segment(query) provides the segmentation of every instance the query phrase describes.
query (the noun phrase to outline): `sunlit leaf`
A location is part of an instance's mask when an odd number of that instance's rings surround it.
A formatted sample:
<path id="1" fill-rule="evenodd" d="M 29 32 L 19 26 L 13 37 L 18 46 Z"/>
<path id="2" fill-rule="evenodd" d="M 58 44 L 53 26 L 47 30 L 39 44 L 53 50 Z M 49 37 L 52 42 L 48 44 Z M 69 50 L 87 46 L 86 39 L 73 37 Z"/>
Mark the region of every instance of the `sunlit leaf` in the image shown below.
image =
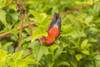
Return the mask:
<path id="1" fill-rule="evenodd" d="M 80 54 L 78 54 L 75 56 L 78 62 L 79 61 L 82 59 L 82 55 Z"/>
<path id="2" fill-rule="evenodd" d="M 82 53 L 88 55 L 89 55 L 89 51 L 85 50 L 83 50 Z"/>
<path id="3" fill-rule="evenodd" d="M 87 18 L 86 16 L 85 22 L 88 24 L 92 21 L 93 17 L 94 16 L 88 16 Z"/>
<path id="4" fill-rule="evenodd" d="M 81 49 L 85 49 L 86 45 L 87 47 L 88 40 L 86 38 L 82 43 L 81 45 Z"/>

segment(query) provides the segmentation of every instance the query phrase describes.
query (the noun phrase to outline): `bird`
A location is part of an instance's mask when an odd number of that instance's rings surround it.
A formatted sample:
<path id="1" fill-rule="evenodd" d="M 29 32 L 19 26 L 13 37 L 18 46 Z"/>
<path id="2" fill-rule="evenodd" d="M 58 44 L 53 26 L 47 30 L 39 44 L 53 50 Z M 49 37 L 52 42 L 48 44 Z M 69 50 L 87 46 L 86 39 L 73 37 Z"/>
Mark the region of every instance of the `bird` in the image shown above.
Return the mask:
<path id="1" fill-rule="evenodd" d="M 41 36 L 40 42 L 42 42 L 47 45 L 50 45 L 55 42 L 56 38 L 59 36 L 61 28 L 61 18 L 58 13 L 54 13 L 54 16 L 51 22 L 48 26 L 48 31 L 47 29 L 48 35 L 48 37 L 43 36 L 42 38 Z"/>

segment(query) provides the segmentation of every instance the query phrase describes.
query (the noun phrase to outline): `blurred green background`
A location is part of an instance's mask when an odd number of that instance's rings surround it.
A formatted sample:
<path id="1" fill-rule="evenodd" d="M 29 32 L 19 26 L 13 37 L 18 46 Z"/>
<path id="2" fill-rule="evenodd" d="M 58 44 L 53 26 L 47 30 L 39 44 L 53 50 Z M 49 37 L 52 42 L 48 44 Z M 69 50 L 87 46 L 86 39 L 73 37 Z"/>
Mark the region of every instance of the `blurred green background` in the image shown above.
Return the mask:
<path id="1" fill-rule="evenodd" d="M 26 13 L 29 17 L 30 21 L 30 23 L 34 22 L 38 22 L 34 25 L 35 29 L 32 36 L 28 36 L 26 35 L 31 34 L 31 31 L 29 27 L 23 29 L 21 45 L 21 50 L 22 51 L 18 52 L 18 45 L 19 41 L 18 40 L 20 31 L 15 31 L 20 25 L 21 22 L 20 21 L 19 13 L 17 12 L 16 3 L 15 1 L 11 2 L 13 3 L 9 5 L 3 9 L 0 9 L 0 35 L 6 32 L 10 31 L 11 33 L 10 35 L 3 37 L 0 38 L 0 67 L 100 67 L 100 24 L 100 2 L 98 3 L 96 3 L 100 0 L 27 0 L 26 7 Z M 42 43 L 38 42 L 34 42 L 34 39 L 39 38 L 43 36 L 48 36 L 47 32 L 47 25 L 52 21 L 47 19 L 50 17 L 53 17 L 54 13 L 56 12 L 60 14 L 69 10 L 77 7 L 81 7 L 87 4 L 91 4 L 91 5 L 83 9 L 81 9 L 79 16 L 75 24 L 68 28 L 67 27 L 75 21 L 75 20 L 78 15 L 79 11 L 74 11 L 61 17 L 62 21 L 61 32 L 63 32 L 63 34 L 60 34 L 60 35 L 52 45 L 48 46 L 47 46 Z M 12 0 L 0 0 L 0 8 L 1 8 L 11 1 Z M 24 56 L 30 53 L 29 48 L 32 48 L 32 54 L 23 59 Z M 23 24 L 25 24 L 23 25 L 28 24 L 25 18 L 24 17 Z M 24 4 L 24 0 L 19 0 L 23 3 L 21 4 Z M 92 5 L 94 2 L 95 3 L 97 4 Z M 30 42 L 31 40 L 31 44 Z"/>

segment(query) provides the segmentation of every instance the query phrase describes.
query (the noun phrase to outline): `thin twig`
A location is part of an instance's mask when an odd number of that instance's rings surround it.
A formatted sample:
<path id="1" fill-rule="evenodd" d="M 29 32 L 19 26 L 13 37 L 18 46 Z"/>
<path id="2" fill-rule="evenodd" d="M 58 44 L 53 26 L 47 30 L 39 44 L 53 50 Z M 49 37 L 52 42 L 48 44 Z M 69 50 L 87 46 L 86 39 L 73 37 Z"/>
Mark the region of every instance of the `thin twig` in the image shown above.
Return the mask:
<path id="1" fill-rule="evenodd" d="M 34 28 L 34 26 L 33 28 L 31 24 L 30 24 L 28 15 L 25 13 L 25 18 L 27 21 L 31 30 L 31 36 L 32 36 Z M 26 4 L 27 0 L 25 0 L 24 3 L 23 9 L 24 8 L 26 11 Z"/>
<path id="2" fill-rule="evenodd" d="M 24 56 L 23 55 L 23 59 L 32 54 L 33 54 L 31 51 L 30 53 Z"/>
<path id="3" fill-rule="evenodd" d="M 30 28 L 31 28 L 31 34 L 32 36 L 33 32 L 34 29 L 30 23 L 29 20 L 28 16 L 27 16 L 25 12 L 25 17 L 28 23 Z"/>
<path id="4" fill-rule="evenodd" d="M 34 27 L 32 27 L 32 26 L 29 21 L 30 21 L 28 16 L 25 12 L 25 18 L 27 21 L 31 30 L 31 37 L 33 34 Z M 27 0 L 24 1 L 24 6 L 23 7 L 25 10 L 26 13 L 26 4 Z M 31 48 L 29 48 L 29 52 L 31 52 Z M 28 42 L 31 43 L 31 41 Z M 29 55 L 30 55 L 30 54 L 29 53 Z"/>
<path id="5" fill-rule="evenodd" d="M 3 9 L 12 3 L 14 0 L 11 0 L 10 2 L 0 9 Z"/>
<path id="6" fill-rule="evenodd" d="M 76 18 L 73 23 L 68 26 L 67 28 L 71 27 L 72 25 L 76 23 L 79 17 L 80 13 L 80 9 L 79 8 L 79 12 Z"/>

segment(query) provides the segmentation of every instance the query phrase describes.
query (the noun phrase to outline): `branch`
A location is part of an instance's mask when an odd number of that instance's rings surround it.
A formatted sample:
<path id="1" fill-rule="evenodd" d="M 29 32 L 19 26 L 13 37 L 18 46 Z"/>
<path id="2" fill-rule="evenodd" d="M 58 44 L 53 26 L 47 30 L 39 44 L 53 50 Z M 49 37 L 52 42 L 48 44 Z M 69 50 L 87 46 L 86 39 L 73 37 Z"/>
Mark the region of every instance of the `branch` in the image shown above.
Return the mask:
<path id="1" fill-rule="evenodd" d="M 2 34 L 0 34 L 0 38 L 8 35 L 12 33 L 10 32 L 6 32 Z M 28 24 L 27 24 L 22 27 L 25 28 L 29 26 L 30 25 Z M 15 31 L 20 30 L 20 26 L 16 29 L 15 30 Z M 31 23 L 30 24 L 31 25 L 33 25 L 37 23 L 35 22 Z"/>
<path id="2" fill-rule="evenodd" d="M 23 55 L 23 59 L 32 54 L 33 54 L 31 51 L 30 53 L 24 56 Z"/>
<path id="3" fill-rule="evenodd" d="M 24 10 L 20 1 L 19 0 L 15 0 L 17 8 L 18 11 L 19 9 L 20 13 L 20 18 L 19 16 L 21 23 L 20 24 L 20 28 L 19 39 L 18 50 L 21 51 L 21 46 L 22 36 L 23 26 L 23 22 L 25 10 Z"/>
<path id="4" fill-rule="evenodd" d="M 22 1 L 16 0 L 15 0 L 16 2 L 17 9 L 20 13 L 20 21 L 21 21 L 20 25 L 20 29 L 19 40 L 18 50 L 21 51 L 21 45 L 22 37 L 23 25 L 23 21 L 25 14 L 25 9 L 21 2 Z M 26 2 L 26 0 L 25 0 L 25 4 Z"/>
<path id="5" fill-rule="evenodd" d="M 20 31 L 19 37 L 19 41 L 18 50 L 21 51 L 21 43 L 22 37 L 23 25 L 24 14 L 20 14 L 21 18 L 20 16 L 21 20 Z"/>
<path id="6" fill-rule="evenodd" d="M 11 0 L 10 2 L 0 9 L 3 9 L 12 3 L 14 0 Z"/>
<path id="7" fill-rule="evenodd" d="M 2 34 L 1 33 L 0 38 L 10 34 L 10 32 L 6 32 Z"/>
<path id="8" fill-rule="evenodd" d="M 22 27 L 25 28 L 29 26 L 29 25 L 30 24 L 27 24 Z M 32 25 L 36 24 L 36 22 L 31 22 L 33 23 L 30 23 L 31 26 Z M 18 27 L 17 30 L 20 30 L 20 27 Z"/>

